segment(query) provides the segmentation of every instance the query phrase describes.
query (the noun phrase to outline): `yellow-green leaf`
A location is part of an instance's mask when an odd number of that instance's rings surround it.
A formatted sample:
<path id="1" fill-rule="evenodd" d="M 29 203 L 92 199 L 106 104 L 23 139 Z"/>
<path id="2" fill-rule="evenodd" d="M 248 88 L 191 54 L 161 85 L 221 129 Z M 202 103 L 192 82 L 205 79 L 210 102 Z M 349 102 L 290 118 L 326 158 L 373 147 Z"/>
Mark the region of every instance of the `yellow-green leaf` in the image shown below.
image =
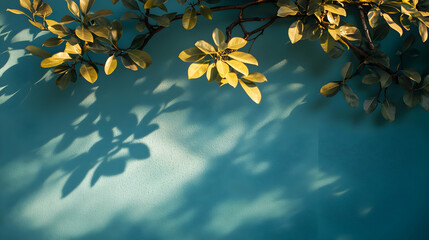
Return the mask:
<path id="1" fill-rule="evenodd" d="M 257 82 L 259 83 L 266 82 L 267 80 L 267 79 L 263 74 L 256 72 L 254 72 L 249 74 L 246 76 L 241 77 L 248 80 L 249 80 L 253 82 Z"/>
<path id="2" fill-rule="evenodd" d="M 320 90 L 320 94 L 324 95 L 328 97 L 334 96 L 339 90 L 340 88 L 340 83 L 336 82 L 332 82 L 325 84 Z"/>
<path id="3" fill-rule="evenodd" d="M 27 20 L 34 26 L 42 30 L 45 30 L 45 28 L 41 23 L 33 21 L 29 19 Z"/>
<path id="4" fill-rule="evenodd" d="M 277 13 L 277 16 L 282 17 L 292 16 L 297 14 L 299 10 L 297 6 L 296 5 L 288 6 L 290 5 L 285 5 L 280 7 Z"/>
<path id="5" fill-rule="evenodd" d="M 128 54 L 126 54 L 121 56 L 121 61 L 124 67 L 133 71 L 137 71 L 138 69 L 138 67 L 131 59 Z"/>
<path id="6" fill-rule="evenodd" d="M 72 59 L 69 55 L 69 54 L 64 52 L 60 52 L 55 54 L 50 57 L 44 59 L 41 63 L 41 67 L 44 68 L 48 68 L 53 67 L 59 65 L 68 60 Z"/>
<path id="7" fill-rule="evenodd" d="M 112 40 L 116 42 L 121 38 L 123 31 L 122 25 L 119 21 L 115 20 L 114 20 L 111 25 L 111 32 Z"/>
<path id="8" fill-rule="evenodd" d="M 304 25 L 302 21 L 300 20 L 293 22 L 290 26 L 288 30 L 288 34 L 292 44 L 293 44 L 299 41 L 303 37 Z"/>
<path id="9" fill-rule="evenodd" d="M 28 10 L 32 12 L 32 6 L 30 2 L 30 0 L 20 0 L 20 5 Z"/>
<path id="10" fill-rule="evenodd" d="M 74 1 L 70 0 L 66 0 L 68 7 L 69 11 L 75 16 L 79 18 L 80 18 L 79 8 L 77 4 Z"/>
<path id="11" fill-rule="evenodd" d="M 322 47 L 324 51 L 328 53 L 329 52 L 333 49 L 335 42 L 334 38 L 332 37 L 328 31 L 324 31 L 320 39 L 320 42 Z"/>
<path id="12" fill-rule="evenodd" d="M 80 0 L 80 8 L 83 14 L 87 14 L 91 8 L 95 0 Z"/>
<path id="13" fill-rule="evenodd" d="M 207 54 L 209 54 L 216 53 L 216 49 L 209 43 L 203 40 L 202 40 L 195 42 L 195 46 L 201 50 L 203 52 Z"/>
<path id="14" fill-rule="evenodd" d="M 52 9 L 48 4 L 44 3 L 40 8 L 39 7 L 36 13 L 37 15 L 43 17 L 43 18 L 47 17 L 53 13 Z"/>
<path id="15" fill-rule="evenodd" d="M 107 60 L 104 67 L 104 72 L 105 70 L 106 75 L 109 75 L 116 69 L 117 65 L 117 61 L 115 57 L 115 55 L 111 55 Z"/>
<path id="16" fill-rule="evenodd" d="M 234 60 L 229 60 L 225 62 L 232 67 L 232 68 L 241 73 L 244 75 L 248 75 L 249 73 L 249 71 L 246 65 L 240 61 Z"/>
<path id="17" fill-rule="evenodd" d="M 228 72 L 229 74 L 229 66 L 224 62 L 220 60 L 219 59 L 216 63 L 216 67 L 219 74 L 222 78 L 225 78 L 227 74 Z"/>
<path id="18" fill-rule="evenodd" d="M 237 50 L 243 47 L 247 44 L 247 40 L 243 39 L 245 38 L 237 37 L 233 37 L 228 43 L 227 48 L 235 50 Z"/>
<path id="19" fill-rule="evenodd" d="M 45 41 L 42 45 L 42 46 L 51 47 L 57 46 L 61 44 L 63 41 L 64 43 L 64 39 L 55 37 L 51 38 L 50 38 L 46 40 Z"/>
<path id="20" fill-rule="evenodd" d="M 213 40 L 216 45 L 219 46 L 220 46 L 220 44 L 225 42 L 225 36 L 222 31 L 217 28 L 213 31 L 212 36 Z"/>
<path id="21" fill-rule="evenodd" d="M 198 61 L 202 59 L 206 56 L 206 54 L 196 47 L 193 47 L 182 51 L 179 55 L 178 57 L 183 61 L 186 62 L 194 62 Z"/>
<path id="22" fill-rule="evenodd" d="M 68 42 L 66 43 L 66 47 L 64 51 L 65 52 L 71 54 L 81 54 L 82 52 L 82 50 L 79 44 L 75 44 L 73 45 Z"/>
<path id="23" fill-rule="evenodd" d="M 109 30 L 104 26 L 96 25 L 94 26 L 90 26 L 89 25 L 88 30 L 97 36 L 102 37 L 106 39 L 110 38 L 109 37 Z"/>
<path id="24" fill-rule="evenodd" d="M 428 31 L 427 26 L 423 23 L 419 21 L 418 24 L 419 32 L 423 43 L 424 42 L 428 39 Z"/>
<path id="25" fill-rule="evenodd" d="M 194 63 L 189 66 L 188 71 L 188 77 L 189 79 L 193 79 L 198 78 L 205 74 L 207 70 L 209 65 L 208 62 L 203 62 L 205 63 Z"/>
<path id="26" fill-rule="evenodd" d="M 390 27 L 399 33 L 400 36 L 402 36 L 403 32 L 402 28 L 396 23 L 393 20 L 387 13 L 383 13 L 382 15 L 385 20 Z"/>
<path id="27" fill-rule="evenodd" d="M 187 30 L 189 30 L 195 27 L 197 21 L 197 17 L 195 8 L 191 7 L 188 7 L 185 12 L 182 18 L 182 23 L 183 27 Z"/>
<path id="28" fill-rule="evenodd" d="M 19 10 L 13 9 L 7 9 L 5 10 L 15 14 L 20 14 L 25 15 L 30 18 L 27 14 Z"/>
<path id="29" fill-rule="evenodd" d="M 93 83 L 96 81 L 98 76 L 97 72 L 94 67 L 88 64 L 83 64 L 80 68 L 80 73 L 88 82 Z"/>
<path id="30" fill-rule="evenodd" d="M 55 25 L 48 26 L 48 30 L 57 35 L 61 38 L 69 35 L 69 29 L 65 26 L 61 24 L 53 24 Z"/>
<path id="31" fill-rule="evenodd" d="M 48 58 L 52 56 L 52 54 L 45 50 L 35 46 L 29 45 L 31 46 L 27 46 L 25 49 L 33 55 L 36 56 L 44 58 Z"/>
<path id="32" fill-rule="evenodd" d="M 225 79 L 226 77 L 227 82 L 233 87 L 235 88 L 237 86 L 238 82 L 238 78 L 236 74 L 237 73 L 232 72 L 228 72 L 230 73 L 227 73 Z"/>
<path id="33" fill-rule="evenodd" d="M 323 6 L 326 11 L 331 12 L 335 14 L 342 15 L 342 16 L 346 16 L 347 14 L 345 9 L 337 5 L 333 4 L 326 4 Z"/>
<path id="34" fill-rule="evenodd" d="M 258 65 L 258 63 L 255 57 L 248 53 L 237 51 L 235 52 L 233 52 L 228 55 L 229 57 L 242 62 L 254 65 Z"/>
<path id="35" fill-rule="evenodd" d="M 80 26 L 76 28 L 75 33 L 77 37 L 84 41 L 91 42 L 93 42 L 93 36 L 91 32 L 85 27 L 82 25 L 80 25 Z"/>
<path id="36" fill-rule="evenodd" d="M 201 14 L 201 15 L 210 20 L 212 20 L 212 14 L 211 10 L 208 6 L 202 5 L 200 5 L 199 10 Z"/>
<path id="37" fill-rule="evenodd" d="M 246 81 L 239 79 L 239 82 L 242 87 L 246 93 L 255 103 L 259 104 L 261 100 L 261 93 L 259 89 L 254 83 Z"/>
<path id="38" fill-rule="evenodd" d="M 217 75 L 218 75 L 216 67 L 216 64 L 215 63 L 211 63 L 208 67 L 206 74 L 206 76 L 209 82 L 213 81 L 215 80 Z"/>
<path id="39" fill-rule="evenodd" d="M 152 64 L 152 60 L 150 55 L 144 51 L 136 49 L 135 49 L 128 51 L 128 54 L 133 61 L 139 66 L 144 69 L 151 65 Z"/>

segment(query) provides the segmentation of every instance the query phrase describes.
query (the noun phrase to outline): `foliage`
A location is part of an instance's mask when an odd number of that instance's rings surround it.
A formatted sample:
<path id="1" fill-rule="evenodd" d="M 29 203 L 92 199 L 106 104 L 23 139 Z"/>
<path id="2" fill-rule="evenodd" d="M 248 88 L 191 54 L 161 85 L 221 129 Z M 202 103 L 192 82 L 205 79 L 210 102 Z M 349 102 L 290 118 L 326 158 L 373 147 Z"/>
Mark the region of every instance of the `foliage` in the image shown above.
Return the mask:
<path id="1" fill-rule="evenodd" d="M 255 103 L 261 102 L 261 93 L 256 84 L 268 81 L 263 74 L 256 72 L 249 73 L 247 64 L 258 65 L 256 58 L 250 54 L 254 41 L 263 34 L 264 30 L 282 18 L 294 18 L 287 31 L 291 44 L 304 40 L 319 41 L 322 48 L 330 56 L 336 58 L 340 56 L 349 48 L 357 58 L 357 67 L 351 61 L 345 64 L 341 72 L 341 80 L 329 82 L 320 88 L 320 93 L 328 97 L 332 97 L 341 91 L 347 104 L 354 108 L 359 106 L 359 98 L 347 83 L 351 79 L 361 76 L 363 85 L 378 85 L 379 89 L 376 95 L 365 100 L 362 105 L 366 113 L 374 112 L 381 102 L 381 114 L 388 121 L 394 121 L 396 112 L 395 105 L 386 92 L 396 84 L 404 89 L 403 101 L 410 109 L 419 103 L 425 110 L 429 110 L 429 75 L 423 77 L 416 69 L 404 67 L 403 58 L 406 54 L 416 54 L 417 50 L 412 47 L 416 39 L 410 33 L 404 40 L 402 47 L 397 53 L 400 62 L 392 71 L 389 56 L 379 48 L 379 41 L 383 40 L 391 30 L 403 37 L 404 31 L 418 31 L 422 43 L 428 40 L 429 12 L 429 1 L 415 0 L 266 0 L 250 0 L 246 3 L 234 5 L 217 5 L 221 0 L 176 0 L 185 7 L 183 14 L 168 11 L 166 4 L 168 0 L 120 0 L 126 9 L 120 20 L 111 21 L 106 17 L 114 13 L 108 9 L 91 11 L 95 0 L 79 0 L 79 4 L 71 0 L 65 0 L 70 14 L 63 16 L 59 22 L 47 18 L 54 12 L 49 5 L 41 0 L 20 0 L 20 4 L 25 10 L 7 9 L 12 13 L 25 15 L 31 24 L 43 31 L 48 31 L 55 35 L 44 42 L 42 46 L 49 47 L 65 45 L 63 51 L 52 54 L 41 48 L 32 45 L 25 48 L 32 54 L 43 58 L 41 68 L 54 68 L 53 72 L 58 75 L 56 83 L 60 89 L 64 89 L 72 82 L 77 82 L 78 74 L 92 84 L 98 79 L 99 67 L 103 67 L 106 75 L 112 74 L 117 67 L 118 57 L 125 68 L 136 71 L 139 67 L 145 69 L 152 64 L 151 56 L 143 50 L 147 44 L 156 33 L 169 26 L 172 21 L 181 20 L 184 29 L 189 30 L 195 28 L 199 14 L 212 21 L 215 12 L 233 9 L 238 10 L 238 19 L 228 26 L 225 33 L 216 28 L 212 35 L 215 46 L 203 40 L 197 41 L 194 47 L 182 51 L 178 56 L 182 61 L 191 63 L 188 69 L 188 79 L 199 78 L 205 74 L 208 81 L 216 81 L 220 87 L 227 84 L 235 88 L 239 84 Z M 123 34 L 122 21 L 134 21 L 136 30 L 142 33 L 135 36 L 129 47 L 123 49 L 117 44 Z M 245 17 L 243 12 L 247 7 L 262 5 L 272 10 L 273 14 L 267 16 Z M 90 54 L 107 54 L 105 63 L 92 62 Z M 257 29 L 249 30 L 243 25 L 247 22 L 264 22 Z M 360 19 L 360 25 L 346 22 L 348 16 L 355 13 Z M 239 27 L 244 37 L 232 37 L 232 30 Z M 250 42 L 248 53 L 240 50 L 246 46 Z M 154 14 L 154 9 L 160 9 L 164 14 Z M 112 4 L 117 4 L 119 0 L 111 0 Z"/>

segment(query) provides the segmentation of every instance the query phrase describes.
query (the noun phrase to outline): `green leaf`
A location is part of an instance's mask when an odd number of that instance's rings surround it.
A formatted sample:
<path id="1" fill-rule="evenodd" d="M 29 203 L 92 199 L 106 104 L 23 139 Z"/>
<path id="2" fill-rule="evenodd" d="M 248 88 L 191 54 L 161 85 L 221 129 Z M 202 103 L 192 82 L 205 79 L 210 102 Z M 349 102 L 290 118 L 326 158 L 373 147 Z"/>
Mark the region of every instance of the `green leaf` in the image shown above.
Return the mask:
<path id="1" fill-rule="evenodd" d="M 150 14 L 149 17 L 154 20 L 157 24 L 164 27 L 168 27 L 170 24 L 170 19 L 165 15 L 161 16 L 153 15 L 155 14 Z"/>
<path id="2" fill-rule="evenodd" d="M 335 42 L 335 41 L 332 37 L 328 32 L 329 31 L 324 31 L 320 39 L 321 47 L 322 45 L 323 50 L 328 53 L 329 52 L 333 49 Z"/>
<path id="3" fill-rule="evenodd" d="M 403 53 L 405 52 L 414 44 L 415 40 L 414 36 L 412 35 L 408 35 L 405 39 L 403 43 L 402 52 Z"/>
<path id="4" fill-rule="evenodd" d="M 189 79 L 193 79 L 198 78 L 205 74 L 207 70 L 209 65 L 208 62 L 203 62 L 205 63 L 194 63 L 189 66 L 188 71 L 188 77 Z"/>
<path id="5" fill-rule="evenodd" d="M 390 86 L 392 82 L 392 76 L 389 74 L 385 72 L 384 71 L 381 75 L 379 80 L 382 88 L 386 88 Z"/>
<path id="6" fill-rule="evenodd" d="M 93 38 L 92 34 L 87 28 L 82 25 L 81 25 L 75 29 L 75 33 L 77 37 L 84 41 L 91 42 L 93 42 Z"/>
<path id="7" fill-rule="evenodd" d="M 236 74 L 237 73 L 231 72 L 230 72 L 226 74 L 226 77 L 225 77 L 228 83 L 229 84 L 233 87 L 235 88 L 237 86 L 238 82 L 238 78 Z"/>
<path id="8" fill-rule="evenodd" d="M 68 7 L 69 11 L 75 16 L 78 18 L 80 18 L 80 14 L 78 5 L 75 2 L 71 0 L 66 0 Z"/>
<path id="9" fill-rule="evenodd" d="M 399 33 L 400 36 L 402 36 L 403 32 L 402 28 L 396 23 L 393 20 L 387 13 L 383 13 L 382 15 L 385 20 L 390 27 Z"/>
<path id="10" fill-rule="evenodd" d="M 136 0 L 122 0 L 122 2 L 124 6 L 125 7 L 132 10 L 139 10 L 139 8 L 138 4 Z"/>
<path id="11" fill-rule="evenodd" d="M 222 31 L 217 28 L 213 31 L 212 36 L 213 40 L 216 45 L 219 46 L 220 46 L 220 44 L 225 42 L 225 36 Z"/>
<path id="12" fill-rule="evenodd" d="M 225 78 L 226 76 L 229 72 L 229 66 L 224 62 L 220 60 L 219 59 L 216 63 L 216 67 L 219 74 L 222 78 Z"/>
<path id="13" fill-rule="evenodd" d="M 408 90 L 407 92 L 406 90 L 403 96 L 403 100 L 407 107 L 412 108 L 420 102 L 420 95 L 415 92 L 411 90 Z"/>
<path id="14" fill-rule="evenodd" d="M 349 79 L 353 73 L 353 66 L 352 62 L 347 62 L 343 67 L 341 73 L 341 74 L 343 78 L 343 80 Z"/>
<path id="15" fill-rule="evenodd" d="M 246 81 L 239 79 L 239 82 L 242 87 L 246 93 L 255 103 L 259 104 L 261 100 L 261 93 L 259 89 L 254 83 Z"/>
<path id="16" fill-rule="evenodd" d="M 216 65 L 215 63 L 211 63 L 208 67 L 207 69 L 206 76 L 209 82 L 214 81 L 218 75 L 217 68 L 216 70 Z"/>
<path id="17" fill-rule="evenodd" d="M 117 61 L 115 57 L 115 55 L 111 55 L 106 61 L 104 68 L 104 70 L 106 74 L 106 75 L 110 75 L 115 70 L 117 66 Z"/>
<path id="18" fill-rule="evenodd" d="M 59 90 L 64 90 L 69 84 L 71 81 L 71 74 L 70 74 L 67 72 L 66 72 L 62 74 L 56 79 L 56 85 L 61 89 Z"/>
<path id="19" fill-rule="evenodd" d="M 124 67 L 133 71 L 137 71 L 138 69 L 138 67 L 131 59 L 128 54 L 124 54 L 126 55 L 121 55 L 121 61 Z"/>
<path id="20" fill-rule="evenodd" d="M 143 22 L 139 22 L 136 26 L 136 30 L 140 32 L 141 32 L 146 28 L 146 24 Z"/>
<path id="21" fill-rule="evenodd" d="M 292 44 L 296 43 L 297 42 L 303 37 L 304 25 L 302 21 L 300 20 L 293 22 L 290 26 L 288 30 L 288 35 L 290 39 Z"/>
<path id="22" fill-rule="evenodd" d="M 343 95 L 347 103 L 350 107 L 355 108 L 359 105 L 359 98 L 347 84 L 343 84 L 341 89 L 343 93 Z"/>
<path id="23" fill-rule="evenodd" d="M 429 93 L 425 91 L 423 91 L 421 95 L 420 104 L 424 110 L 429 111 Z"/>
<path id="24" fill-rule="evenodd" d="M 191 7 L 188 7 L 185 12 L 182 18 L 182 23 L 183 27 L 187 30 L 190 30 L 195 27 L 197 21 L 197 17 L 195 8 Z"/>
<path id="25" fill-rule="evenodd" d="M 285 5 L 287 6 L 281 6 L 278 11 L 277 14 L 278 17 L 284 17 L 296 15 L 299 11 L 298 7 L 295 5 L 289 6 Z"/>
<path id="26" fill-rule="evenodd" d="M 111 25 L 111 32 L 110 30 L 111 36 L 113 41 L 117 42 L 121 38 L 123 31 L 122 25 L 119 21 L 115 20 L 114 20 Z"/>
<path id="27" fill-rule="evenodd" d="M 247 44 L 247 40 L 243 39 L 245 38 L 237 37 L 233 37 L 228 43 L 227 48 L 235 50 L 237 50 L 243 47 Z"/>
<path id="28" fill-rule="evenodd" d="M 361 40 L 361 36 L 360 32 L 358 28 L 350 24 L 346 24 L 344 25 L 339 27 L 338 30 L 338 34 L 342 36 L 351 41 L 359 41 Z"/>
<path id="29" fill-rule="evenodd" d="M 51 38 L 50 38 L 46 40 L 45 41 L 42 45 L 42 46 L 51 47 L 57 46 L 61 44 L 63 41 L 64 43 L 64 39 L 55 37 Z"/>
<path id="30" fill-rule="evenodd" d="M 419 83 L 421 82 L 421 75 L 414 69 L 413 69 L 407 68 L 409 69 L 404 69 L 400 71 L 407 77 L 413 81 Z"/>
<path id="31" fill-rule="evenodd" d="M 394 104 L 389 99 L 385 99 L 382 104 L 381 112 L 383 117 L 387 120 L 387 121 L 392 122 L 395 120 L 396 108 Z"/>
<path id="32" fill-rule="evenodd" d="M 216 49 L 209 43 L 203 40 L 202 40 L 195 42 L 195 46 L 201 50 L 203 52 L 207 54 L 211 54 L 216 53 Z"/>
<path id="33" fill-rule="evenodd" d="M 378 105 L 378 101 L 376 97 L 373 97 L 366 99 L 363 104 L 363 107 L 366 114 L 367 112 L 367 114 L 371 113 L 376 109 Z"/>
<path id="34" fill-rule="evenodd" d="M 373 7 L 375 8 L 371 8 L 371 9 L 368 13 L 368 18 L 370 26 L 374 29 L 375 28 L 381 23 L 381 12 L 379 8 Z"/>
<path id="35" fill-rule="evenodd" d="M 71 54 L 81 54 L 82 52 L 82 50 L 79 44 L 78 43 L 73 45 L 68 42 L 66 43 L 66 47 L 64 51 L 65 52 Z"/>
<path id="36" fill-rule="evenodd" d="M 266 82 L 267 80 L 267 78 L 261 73 L 255 72 L 253 72 L 247 75 L 248 76 L 243 76 L 242 78 L 250 81 L 259 83 Z"/>
<path id="37" fill-rule="evenodd" d="M 337 5 L 333 4 L 326 4 L 322 6 L 325 8 L 324 9 L 329 12 L 333 12 L 332 13 L 344 16 L 348 15 L 347 14 L 345 9 Z"/>
<path id="38" fill-rule="evenodd" d="M 249 73 L 249 71 L 246 65 L 243 63 L 239 61 L 235 60 L 227 60 L 226 63 L 234 69 L 244 75 L 248 75 Z"/>
<path id="39" fill-rule="evenodd" d="M 136 49 L 133 49 L 128 52 L 129 57 L 139 66 L 144 69 L 151 65 L 152 64 L 152 60 L 150 55 L 144 51 Z"/>
<path id="40" fill-rule="evenodd" d="M 121 17 L 120 20 L 127 20 L 134 19 L 132 20 L 139 19 L 140 19 L 140 16 L 134 12 L 133 12 L 127 11 L 129 12 L 125 12 Z"/>
<path id="41" fill-rule="evenodd" d="M 228 57 L 229 57 L 236 60 L 241 61 L 241 62 L 250 64 L 254 65 L 258 65 L 258 62 L 254 56 L 248 53 L 237 51 L 229 54 Z"/>
<path id="42" fill-rule="evenodd" d="M 101 37 L 107 39 L 109 38 L 109 30 L 104 26 L 96 25 L 94 26 L 90 26 L 88 27 L 89 31 L 96 35 L 96 36 Z"/>
<path id="43" fill-rule="evenodd" d="M 340 89 L 340 83 L 336 82 L 330 82 L 326 84 L 320 89 L 320 94 L 325 95 L 327 97 L 331 97 L 335 95 Z"/>
<path id="44" fill-rule="evenodd" d="M 419 21 L 418 23 L 419 33 L 421 37 L 423 43 L 424 42 L 428 39 L 428 31 L 427 26 L 423 23 Z"/>
<path id="45" fill-rule="evenodd" d="M 95 0 L 80 0 L 80 8 L 83 14 L 87 14 L 93 5 Z"/>
<path id="46" fill-rule="evenodd" d="M 380 79 L 378 75 L 374 74 L 368 74 L 364 76 L 362 80 L 362 83 L 369 85 L 374 84 L 378 82 L 379 82 Z"/>
<path id="47" fill-rule="evenodd" d="M 36 13 L 36 15 L 41 17 L 45 18 L 52 14 L 53 12 L 52 8 L 48 4 L 44 3 L 41 7 L 39 7 Z"/>
<path id="48" fill-rule="evenodd" d="M 183 61 L 186 62 L 196 62 L 202 59 L 206 56 L 206 54 L 196 47 L 193 47 L 182 51 L 179 55 L 178 57 Z"/>
<path id="49" fill-rule="evenodd" d="M 45 50 L 35 46 L 30 45 L 25 48 L 25 49 L 33 55 L 36 56 L 44 58 L 48 58 L 52 56 L 52 54 Z"/>
<path id="50" fill-rule="evenodd" d="M 88 14 L 88 21 L 94 20 L 100 18 L 108 16 L 113 14 L 113 12 L 111 10 L 107 9 L 102 9 L 98 11 L 93 14 Z"/>
<path id="51" fill-rule="evenodd" d="M 86 64 L 82 64 L 82 65 L 80 68 L 80 73 L 84 78 L 86 80 L 92 84 L 93 83 L 97 80 L 98 75 L 96 70 L 92 65 Z"/>
<path id="52" fill-rule="evenodd" d="M 206 19 L 212 20 L 212 14 L 211 9 L 207 6 L 203 5 L 200 5 L 199 10 L 199 11 L 203 17 L 208 18 Z"/>

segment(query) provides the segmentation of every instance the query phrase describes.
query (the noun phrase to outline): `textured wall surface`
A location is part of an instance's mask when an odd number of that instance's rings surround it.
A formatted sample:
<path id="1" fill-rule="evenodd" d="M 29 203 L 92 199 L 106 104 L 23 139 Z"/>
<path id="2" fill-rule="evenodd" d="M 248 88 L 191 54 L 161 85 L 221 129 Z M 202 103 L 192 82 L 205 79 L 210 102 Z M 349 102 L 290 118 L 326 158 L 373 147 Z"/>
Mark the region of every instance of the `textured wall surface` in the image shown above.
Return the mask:
<path id="1" fill-rule="evenodd" d="M 395 123 L 386 123 L 379 114 L 365 115 L 362 109 L 349 109 L 340 94 L 331 99 L 319 95 L 319 89 L 325 82 L 339 79 L 341 66 L 349 59 L 345 56 L 337 60 L 330 59 L 316 43 L 308 42 L 291 45 L 288 41 L 285 21 L 275 25 L 255 43 L 253 53 L 259 60 L 260 66 L 252 70 L 264 72 L 270 82 L 260 85 L 263 96 L 261 105 L 254 104 L 240 88 L 220 87 L 203 79 L 187 80 L 187 64 L 177 58 L 178 53 L 200 39 L 211 40 L 211 32 L 216 27 L 223 29 L 234 16 L 230 12 L 214 15 L 225 20 L 215 23 L 201 18 L 195 29 L 185 32 L 177 22 L 154 38 L 146 48 L 155 62 L 150 68 L 136 72 L 120 69 L 109 77 L 103 75 L 92 85 L 81 79 L 62 92 L 56 88 L 52 73 L 38 67 L 41 59 L 28 55 L 23 49 L 28 45 L 40 45 L 47 37 L 40 34 L 21 16 L 6 13 L 5 8 L 18 8 L 18 1 L 0 1 L 0 239 L 208 239 L 373 240 L 429 239 L 429 191 L 428 126 L 429 115 L 419 107 L 409 111 L 397 100 L 399 114 Z M 53 15 L 58 20 L 67 9 L 64 1 L 46 1 L 61 11 Z M 362 99 L 377 91 L 376 87 L 365 90 L 359 87 L 358 78 L 353 85 Z M 96 2 L 94 9 L 111 8 L 110 0 Z M 126 10 L 120 5 L 114 7 L 118 17 Z M 126 37 L 119 43 L 126 47 L 131 39 Z M 135 33 L 132 25 L 124 31 Z"/>

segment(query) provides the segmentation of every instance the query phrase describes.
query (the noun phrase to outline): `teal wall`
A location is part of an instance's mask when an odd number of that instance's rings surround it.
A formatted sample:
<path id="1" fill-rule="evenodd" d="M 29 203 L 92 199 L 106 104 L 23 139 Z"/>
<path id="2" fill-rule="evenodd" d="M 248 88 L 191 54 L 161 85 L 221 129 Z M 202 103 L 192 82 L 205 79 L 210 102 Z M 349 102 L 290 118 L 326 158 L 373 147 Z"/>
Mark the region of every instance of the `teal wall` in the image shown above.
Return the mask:
<path id="1" fill-rule="evenodd" d="M 261 104 L 254 104 L 240 88 L 220 87 L 203 79 L 187 80 L 187 64 L 177 58 L 178 53 L 200 39 L 209 40 L 214 27 L 224 29 L 235 15 L 229 13 L 215 14 L 224 20 L 216 23 L 200 18 L 195 29 L 185 32 L 177 21 L 153 39 L 147 48 L 155 63 L 150 68 L 136 72 L 120 69 L 109 77 L 102 76 L 92 85 L 81 79 L 62 92 L 56 88 L 53 74 L 39 67 L 40 59 L 29 55 L 22 49 L 28 45 L 40 45 L 48 36 L 42 36 L 26 22 L 25 17 L 4 12 L 6 8 L 18 8 L 18 1 L 0 1 L 0 239 L 169 239 L 199 239 L 388 240 L 429 239 L 429 200 L 428 114 L 419 107 L 408 111 L 396 98 L 399 113 L 395 123 L 386 123 L 379 114 L 367 115 L 361 109 L 350 109 L 340 95 L 327 99 L 319 94 L 319 89 L 325 82 L 339 79 L 341 66 L 348 61 L 347 56 L 334 60 L 325 55 L 317 43 L 307 42 L 290 45 L 287 36 L 287 22 L 281 21 L 265 32 L 254 45 L 253 52 L 261 64 L 251 70 L 264 72 L 270 82 L 260 85 L 263 96 Z M 357 78 L 352 85 L 362 99 L 377 92 L 377 87 L 362 89 Z M 58 20 L 67 9 L 62 1 L 46 1 L 61 11 L 55 15 Z M 112 8 L 110 1 L 96 2 L 94 9 Z M 117 17 L 126 10 L 119 5 L 114 7 Z M 130 36 L 119 43 L 127 46 Z M 127 31 L 134 33 L 131 26 Z"/>

